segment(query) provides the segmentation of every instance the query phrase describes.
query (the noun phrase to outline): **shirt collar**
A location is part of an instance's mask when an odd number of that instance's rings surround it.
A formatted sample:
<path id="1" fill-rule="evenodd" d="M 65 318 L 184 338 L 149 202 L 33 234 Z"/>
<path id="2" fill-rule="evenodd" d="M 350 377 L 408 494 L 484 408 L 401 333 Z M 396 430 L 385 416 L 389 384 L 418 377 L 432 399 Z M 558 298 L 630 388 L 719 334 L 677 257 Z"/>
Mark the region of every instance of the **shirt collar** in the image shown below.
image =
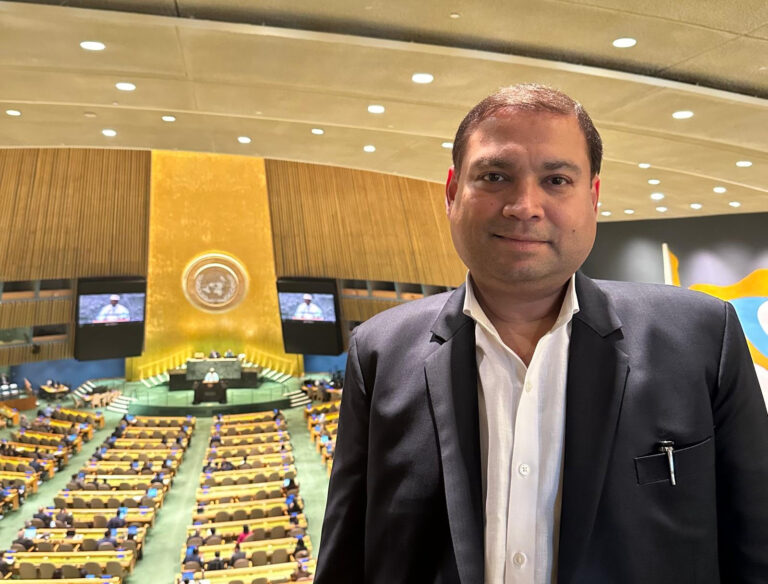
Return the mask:
<path id="1" fill-rule="evenodd" d="M 496 330 L 482 308 L 474 292 L 474 286 L 468 270 L 466 277 L 466 291 L 463 308 L 463 313 L 474 320 L 478 324 L 495 334 Z M 575 275 L 572 275 L 568 282 L 566 294 L 563 300 L 559 314 L 551 330 L 555 330 L 560 327 L 570 322 L 575 314 L 580 311 L 575 284 Z"/>

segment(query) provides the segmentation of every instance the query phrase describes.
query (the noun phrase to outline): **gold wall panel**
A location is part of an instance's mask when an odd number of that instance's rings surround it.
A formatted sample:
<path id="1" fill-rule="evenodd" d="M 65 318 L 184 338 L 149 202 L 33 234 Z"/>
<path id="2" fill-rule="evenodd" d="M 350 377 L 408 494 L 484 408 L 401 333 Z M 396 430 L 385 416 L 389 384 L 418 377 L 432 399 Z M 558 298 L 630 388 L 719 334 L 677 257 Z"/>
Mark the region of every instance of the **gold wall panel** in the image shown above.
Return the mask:
<path id="1" fill-rule="evenodd" d="M 236 352 L 254 348 L 276 357 L 297 360 L 283 352 L 281 327 L 275 283 L 276 278 L 269 207 L 263 159 L 258 158 L 196 153 L 155 151 L 152 156 L 147 312 L 145 350 L 142 357 L 127 360 L 127 375 L 135 379 L 141 369 L 190 349 L 207 353 L 214 348 L 222 352 L 229 348 Z M 185 296 L 182 282 L 186 267 L 197 258 L 206 254 L 226 254 L 244 266 L 249 281 L 247 293 L 238 305 L 225 312 L 205 311 L 193 305 Z"/>
<path id="2" fill-rule="evenodd" d="M 82 149 L 0 149 L 0 201 L 3 210 L 0 214 L 0 280 L 65 279 L 92 276 L 145 275 L 147 262 L 146 251 L 149 191 L 150 153 L 145 151 Z"/>
<path id="3" fill-rule="evenodd" d="M 311 276 L 456 286 L 464 280 L 466 270 L 454 250 L 445 211 L 443 186 L 435 183 L 366 171 L 285 161 L 266 160 L 266 168 L 275 245 L 275 263 L 278 276 Z"/>
<path id="4" fill-rule="evenodd" d="M 64 324 L 68 323 L 74 326 L 73 317 L 73 301 L 71 297 L 64 299 L 41 300 L 20 302 L 0 303 L 0 329 L 40 325 Z"/>

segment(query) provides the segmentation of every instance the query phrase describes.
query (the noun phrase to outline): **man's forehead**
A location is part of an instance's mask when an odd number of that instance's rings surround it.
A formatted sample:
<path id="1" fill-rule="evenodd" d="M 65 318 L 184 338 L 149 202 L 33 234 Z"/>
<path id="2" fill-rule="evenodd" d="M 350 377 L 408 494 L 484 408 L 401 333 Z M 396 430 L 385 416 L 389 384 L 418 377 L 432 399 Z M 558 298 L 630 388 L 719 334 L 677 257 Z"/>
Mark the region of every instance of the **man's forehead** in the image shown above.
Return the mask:
<path id="1" fill-rule="evenodd" d="M 588 163 L 588 151 L 587 140 L 576 116 L 547 112 L 507 110 L 496 113 L 482 120 L 471 130 L 466 143 L 465 160 L 470 163 L 473 159 L 488 157 L 487 151 L 492 150 L 513 157 L 532 146 L 543 153 L 550 154 L 559 158 L 571 151 L 570 159 L 577 153 L 577 158 L 584 158 L 583 162 Z"/>

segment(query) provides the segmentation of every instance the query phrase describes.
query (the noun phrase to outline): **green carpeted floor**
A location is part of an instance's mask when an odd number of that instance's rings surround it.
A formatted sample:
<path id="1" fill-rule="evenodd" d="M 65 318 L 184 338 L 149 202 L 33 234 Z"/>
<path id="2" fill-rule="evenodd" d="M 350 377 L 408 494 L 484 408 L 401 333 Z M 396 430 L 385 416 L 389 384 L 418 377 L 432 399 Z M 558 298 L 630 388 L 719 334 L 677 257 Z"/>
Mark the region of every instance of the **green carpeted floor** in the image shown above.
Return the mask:
<path id="1" fill-rule="evenodd" d="M 153 526 L 148 533 L 143 559 L 137 563 L 136 568 L 127 581 L 131 584 L 171 584 L 180 569 L 180 554 L 186 538 L 186 529 L 191 523 L 191 517 L 195 507 L 195 496 L 211 425 L 211 418 L 198 418 L 197 427 L 178 473 Z M 326 469 L 310 440 L 302 408 L 284 410 L 293 446 L 301 495 L 304 500 L 309 533 L 316 555 L 320 545 L 320 536 L 328 486 Z M 101 443 L 110 435 L 121 415 L 105 411 L 106 427 L 94 433 L 94 438 L 84 446 L 81 452 L 70 459 L 68 466 L 50 480 L 42 484 L 36 494 L 30 496 L 18 511 L 9 513 L 0 523 L 0 549 L 7 549 L 26 520 L 30 519 L 39 506 L 51 506 L 56 493 L 61 490 Z M 1 430 L 0 438 L 8 438 L 11 430 Z M 33 417 L 36 413 L 32 411 L 26 414 Z M 194 415 L 194 409 L 190 407 L 190 413 Z"/>

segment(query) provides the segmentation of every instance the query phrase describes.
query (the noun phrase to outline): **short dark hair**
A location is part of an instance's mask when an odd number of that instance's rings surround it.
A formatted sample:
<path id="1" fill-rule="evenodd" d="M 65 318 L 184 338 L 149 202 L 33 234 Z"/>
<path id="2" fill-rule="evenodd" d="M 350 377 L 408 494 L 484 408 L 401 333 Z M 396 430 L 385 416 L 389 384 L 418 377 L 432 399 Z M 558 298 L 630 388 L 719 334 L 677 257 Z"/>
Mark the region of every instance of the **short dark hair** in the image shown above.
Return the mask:
<path id="1" fill-rule="evenodd" d="M 590 117 L 582 105 L 564 93 L 548 86 L 530 83 L 504 87 L 484 99 L 471 109 L 459 126 L 454 140 L 452 156 L 455 172 L 460 172 L 468 139 L 478 124 L 487 118 L 502 110 L 541 112 L 575 116 L 585 136 L 592 177 L 600 172 L 603 150 L 601 138 Z"/>

